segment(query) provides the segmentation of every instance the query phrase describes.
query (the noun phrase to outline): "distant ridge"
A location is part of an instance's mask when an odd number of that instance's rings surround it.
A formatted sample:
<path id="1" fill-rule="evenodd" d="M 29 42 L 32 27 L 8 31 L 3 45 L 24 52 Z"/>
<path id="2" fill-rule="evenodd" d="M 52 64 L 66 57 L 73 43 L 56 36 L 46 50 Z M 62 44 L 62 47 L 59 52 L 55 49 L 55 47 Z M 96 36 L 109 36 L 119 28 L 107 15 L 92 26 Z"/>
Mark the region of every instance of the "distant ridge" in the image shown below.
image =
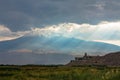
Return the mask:
<path id="1" fill-rule="evenodd" d="M 112 52 L 114 53 L 109 53 L 103 56 L 88 56 L 86 52 L 85 55 L 82 57 L 75 57 L 75 60 L 72 60 L 66 65 L 71 66 L 87 66 L 85 65 L 90 66 L 88 65 L 93 66 L 93 65 L 96 66 L 100 66 L 104 65 L 102 66 L 115 67 L 120 67 L 120 52 Z"/>

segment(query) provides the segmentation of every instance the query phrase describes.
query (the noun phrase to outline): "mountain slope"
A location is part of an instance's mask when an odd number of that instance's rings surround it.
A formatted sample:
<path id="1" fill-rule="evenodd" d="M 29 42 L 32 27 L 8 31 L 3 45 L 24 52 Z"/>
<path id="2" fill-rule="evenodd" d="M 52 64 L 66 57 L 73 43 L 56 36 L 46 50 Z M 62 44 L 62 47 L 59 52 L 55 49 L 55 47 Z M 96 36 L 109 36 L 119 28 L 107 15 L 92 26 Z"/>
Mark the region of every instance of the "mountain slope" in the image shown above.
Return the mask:
<path id="1" fill-rule="evenodd" d="M 119 46 L 103 43 L 97 42 L 93 42 L 81 40 L 72 38 L 60 37 L 49 37 L 49 38 L 41 36 L 29 36 L 25 37 L 22 37 L 14 40 L 4 41 L 0 42 L 0 64 L 65 64 L 69 62 L 69 61 L 73 59 L 73 55 L 77 53 L 80 55 L 82 54 L 80 53 L 86 52 L 94 54 L 94 53 L 99 52 L 103 53 L 108 52 L 119 51 L 120 49 L 120 47 Z M 33 52 L 26 52 L 26 50 L 30 50 Z"/>
<path id="2" fill-rule="evenodd" d="M 27 37 L 23 37 L 13 40 L 0 42 L 0 50 L 1 52 L 5 52 L 10 50 L 23 49 L 28 49 L 33 50 L 33 51 L 42 49 L 47 50 L 52 50 L 68 53 L 73 52 L 77 53 L 82 52 L 110 52 L 119 51 L 120 49 L 120 47 L 115 45 L 105 43 L 97 42 L 86 41 L 73 38 L 59 37 L 54 37 L 46 38 L 48 37 L 39 36 L 31 37 L 33 36 L 29 36 Z"/>

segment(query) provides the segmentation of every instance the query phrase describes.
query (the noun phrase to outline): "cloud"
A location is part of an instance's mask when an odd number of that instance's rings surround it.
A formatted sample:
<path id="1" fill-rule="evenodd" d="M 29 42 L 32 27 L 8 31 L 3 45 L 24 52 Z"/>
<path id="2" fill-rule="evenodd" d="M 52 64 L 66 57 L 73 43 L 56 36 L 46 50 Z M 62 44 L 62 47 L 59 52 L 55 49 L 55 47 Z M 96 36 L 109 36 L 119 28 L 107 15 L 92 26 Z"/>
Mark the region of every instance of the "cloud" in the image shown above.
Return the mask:
<path id="1" fill-rule="evenodd" d="M 12 50 L 9 50 L 8 53 L 30 53 L 43 54 L 49 54 L 58 53 L 62 53 L 64 52 L 60 51 L 49 49 L 37 49 L 33 50 L 27 49 L 16 49 Z"/>
<path id="2" fill-rule="evenodd" d="M 114 22 L 103 21 L 95 25 L 90 24 L 86 23 L 81 24 L 73 23 L 63 23 L 56 25 L 46 26 L 42 28 L 39 28 L 35 27 L 30 29 L 32 30 L 22 31 L 12 32 L 10 29 L 2 25 L 0 27 L 0 38 L 1 42 L 3 40 L 8 40 L 15 39 L 19 37 L 26 36 L 36 36 L 36 35 L 40 36 L 44 36 L 49 38 L 50 37 L 59 36 L 60 38 L 60 36 L 64 37 L 75 38 L 84 40 L 93 41 L 102 41 L 100 42 L 105 41 L 103 42 L 109 41 L 109 43 L 114 43 L 111 41 L 116 41 L 120 40 L 120 21 Z"/>
<path id="3" fill-rule="evenodd" d="M 3 25 L 0 25 L 0 41 L 10 40 L 18 38 L 23 36 L 28 33 L 30 32 L 28 31 L 21 31 L 13 32 L 7 27 Z"/>
<path id="4" fill-rule="evenodd" d="M 85 24 L 68 23 L 64 23 L 56 25 L 48 26 L 47 26 L 44 28 L 32 28 L 32 31 L 34 35 L 43 35 L 49 37 L 54 36 L 58 36 L 71 37 L 87 40 L 116 40 L 120 39 L 120 26 L 119 28 L 120 23 L 119 21 L 117 22 L 110 22 L 104 21 L 100 23 L 95 25 L 88 24 L 84 23 Z"/>
<path id="5" fill-rule="evenodd" d="M 6 32 L 10 33 L 11 32 L 8 28 L 3 25 L 0 25 L 0 35 L 2 33 L 6 33 Z"/>
<path id="6" fill-rule="evenodd" d="M 99 10 L 103 11 L 106 4 L 104 3 L 106 2 L 99 2 L 94 5 L 93 6 L 97 8 Z"/>
<path id="7" fill-rule="evenodd" d="M 120 46 L 120 40 L 94 40 L 94 41 L 107 43 L 111 44 L 118 45 Z"/>
<path id="8" fill-rule="evenodd" d="M 56 25 L 48 26 L 47 26 L 43 28 L 32 28 L 32 31 L 33 35 L 40 35 L 48 37 L 61 36 L 73 38 L 81 39 L 91 41 L 96 41 L 107 42 L 107 40 L 109 44 L 110 43 L 115 44 L 115 41 L 119 42 L 117 41 L 120 40 L 120 24 L 119 20 L 118 22 L 112 22 L 104 21 L 102 22 L 98 23 L 100 24 L 93 25 L 85 23 L 84 24 L 68 23 L 64 23 Z M 115 40 L 114 41 L 114 42 L 111 41 Z"/>
<path id="9" fill-rule="evenodd" d="M 32 53 L 32 50 L 26 49 L 20 49 L 16 50 L 8 51 L 10 53 Z"/>
<path id="10" fill-rule="evenodd" d="M 37 49 L 33 50 L 34 53 L 41 54 L 47 54 L 60 53 L 64 53 L 61 51 L 50 49 Z"/>
<path id="11" fill-rule="evenodd" d="M 119 1 L 120 0 L 88 0 L 90 1 L 86 0 L 9 0 L 11 1 L 5 0 L 0 0 L 0 24 L 4 24 L 8 26 L 12 31 L 27 30 L 33 25 L 39 28 L 40 27 L 45 27 L 42 25 L 47 25 L 63 23 L 69 22 L 74 23 L 79 23 L 77 24 L 84 23 L 95 24 L 100 22 L 104 20 L 111 21 L 113 21 L 120 20 L 120 13 L 119 6 L 120 8 Z"/>

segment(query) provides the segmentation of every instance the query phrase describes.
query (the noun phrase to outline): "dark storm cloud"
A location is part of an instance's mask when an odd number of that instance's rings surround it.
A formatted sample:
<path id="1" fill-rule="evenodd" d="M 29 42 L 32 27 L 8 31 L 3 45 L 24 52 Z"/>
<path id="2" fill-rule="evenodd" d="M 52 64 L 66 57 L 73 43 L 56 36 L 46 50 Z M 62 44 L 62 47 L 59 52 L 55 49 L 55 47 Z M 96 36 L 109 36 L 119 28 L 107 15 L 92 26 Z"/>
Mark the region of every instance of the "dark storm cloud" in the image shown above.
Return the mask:
<path id="1" fill-rule="evenodd" d="M 14 31 L 30 29 L 28 28 L 33 27 L 41 27 L 44 25 L 49 25 L 61 23 L 66 22 L 84 23 L 90 23 L 95 24 L 101 21 L 110 21 L 119 20 L 120 18 L 120 9 L 119 11 L 120 5 L 120 1 L 118 0 L 0 0 L 0 24 L 3 24 L 7 26 L 12 30 Z"/>

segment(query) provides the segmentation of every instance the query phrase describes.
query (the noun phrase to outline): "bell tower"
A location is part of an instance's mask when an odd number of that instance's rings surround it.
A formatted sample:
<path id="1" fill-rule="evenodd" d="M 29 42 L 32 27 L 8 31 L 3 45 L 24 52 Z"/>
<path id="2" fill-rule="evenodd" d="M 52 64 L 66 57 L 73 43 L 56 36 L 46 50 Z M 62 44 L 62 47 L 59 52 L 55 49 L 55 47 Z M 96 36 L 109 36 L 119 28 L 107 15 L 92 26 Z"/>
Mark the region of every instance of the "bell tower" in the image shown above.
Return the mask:
<path id="1" fill-rule="evenodd" d="M 84 57 L 87 57 L 87 53 L 86 54 L 85 52 Z"/>

